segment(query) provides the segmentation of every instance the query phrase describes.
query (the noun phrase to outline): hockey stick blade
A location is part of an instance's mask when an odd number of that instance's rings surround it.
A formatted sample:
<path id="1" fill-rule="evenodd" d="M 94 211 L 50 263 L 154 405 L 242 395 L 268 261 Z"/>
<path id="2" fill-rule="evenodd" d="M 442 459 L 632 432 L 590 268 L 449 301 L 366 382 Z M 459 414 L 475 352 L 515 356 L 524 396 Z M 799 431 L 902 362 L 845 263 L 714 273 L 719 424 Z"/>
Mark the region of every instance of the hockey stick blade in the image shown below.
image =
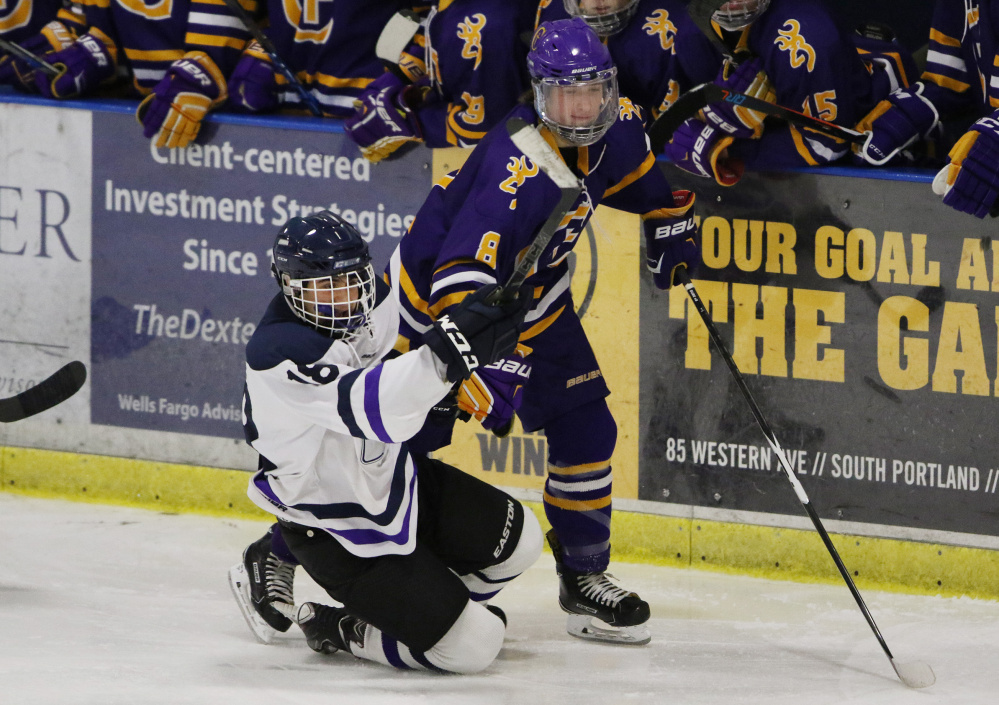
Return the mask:
<path id="1" fill-rule="evenodd" d="M 59 69 L 39 56 L 15 43 L 0 38 L 0 49 L 15 57 L 22 59 L 35 69 L 52 76 L 56 76 L 60 73 Z"/>
<path id="2" fill-rule="evenodd" d="M 914 688 L 926 687 L 935 682 L 935 676 L 929 666 L 920 662 L 905 664 L 897 663 L 850 574 L 789 462 L 771 427 L 763 415 L 738 367 L 724 343 L 706 307 L 689 278 L 686 268 L 677 268 L 675 276 L 677 281 L 684 286 L 691 301 L 702 319 L 712 341 L 732 374 L 734 380 L 742 393 L 765 437 L 776 455 L 798 498 L 814 526 L 877 640 L 899 678 L 906 686 Z"/>
<path id="3" fill-rule="evenodd" d="M 504 286 L 496 291 L 491 298 L 490 304 L 502 298 L 510 299 L 514 297 L 557 231 L 583 189 L 583 184 L 565 164 L 555 150 L 550 147 L 535 127 L 514 116 L 507 121 L 506 126 L 510 138 L 521 152 L 560 188 L 560 198 Z"/>
<path id="4" fill-rule="evenodd" d="M 68 399 L 81 389 L 87 378 L 87 369 L 81 361 L 72 361 L 40 383 L 13 397 L 0 400 L 0 422 L 8 423 L 18 421 L 45 411 Z"/>
<path id="5" fill-rule="evenodd" d="M 650 143 L 655 154 L 660 153 L 665 145 L 672 137 L 674 131 L 686 120 L 693 117 L 703 108 L 712 103 L 725 102 L 741 106 L 807 129 L 811 129 L 854 144 L 862 144 L 866 139 L 866 134 L 745 94 L 734 92 L 712 83 L 705 83 L 692 89 L 683 95 L 669 108 L 655 120 L 649 130 Z"/>
<path id="6" fill-rule="evenodd" d="M 907 686 L 915 689 L 928 687 L 934 684 L 936 679 L 935 674 L 932 669 L 928 664 L 919 661 L 906 663 L 901 663 L 892 658 L 890 660 L 893 667 L 900 680 Z"/>
<path id="7" fill-rule="evenodd" d="M 317 117 L 322 117 L 323 113 L 316 98 L 306 89 L 287 65 L 278 54 L 275 46 L 263 32 L 257 24 L 241 5 L 238 0 L 224 0 L 225 4 L 250 33 L 268 55 L 276 68 L 299 95 L 310 112 Z"/>

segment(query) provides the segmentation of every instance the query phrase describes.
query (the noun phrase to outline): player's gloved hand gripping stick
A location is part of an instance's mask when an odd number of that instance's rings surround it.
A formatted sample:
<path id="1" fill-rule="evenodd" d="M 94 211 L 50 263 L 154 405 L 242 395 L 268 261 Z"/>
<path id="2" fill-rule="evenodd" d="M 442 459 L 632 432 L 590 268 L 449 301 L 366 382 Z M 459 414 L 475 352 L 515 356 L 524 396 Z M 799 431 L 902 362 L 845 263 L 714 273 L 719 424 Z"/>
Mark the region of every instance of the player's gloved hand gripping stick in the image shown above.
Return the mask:
<path id="1" fill-rule="evenodd" d="M 299 94 L 308 110 L 316 117 L 322 117 L 323 113 L 316 98 L 306 89 L 287 65 L 278 54 L 274 45 L 250 16 L 242 7 L 237 0 L 224 0 L 225 4 L 242 23 L 270 58 L 275 68 L 284 76 L 295 91 Z"/>
<path id="2" fill-rule="evenodd" d="M 22 60 L 33 68 L 51 76 L 55 76 L 60 73 L 59 69 L 36 54 L 29 50 L 19 45 L 4 39 L 0 38 L 0 49 L 6 52 L 12 56 Z"/>

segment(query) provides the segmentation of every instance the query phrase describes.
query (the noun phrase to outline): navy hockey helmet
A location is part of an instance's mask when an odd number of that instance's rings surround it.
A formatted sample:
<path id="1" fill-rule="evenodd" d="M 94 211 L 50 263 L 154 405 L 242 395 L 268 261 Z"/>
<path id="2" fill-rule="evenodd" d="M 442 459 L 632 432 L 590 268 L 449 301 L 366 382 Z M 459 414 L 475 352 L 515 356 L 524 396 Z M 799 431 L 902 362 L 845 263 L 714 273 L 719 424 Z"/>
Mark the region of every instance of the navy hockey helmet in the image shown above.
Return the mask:
<path id="1" fill-rule="evenodd" d="M 609 51 L 591 27 L 580 16 L 540 24 L 534 35 L 527 61 L 532 81 L 536 109 L 541 120 L 555 133 L 569 143 L 579 146 L 591 145 L 602 137 L 618 117 L 619 111 L 617 72 Z"/>
<path id="2" fill-rule="evenodd" d="M 363 332 L 370 332 L 370 320 L 375 298 L 375 277 L 367 244 L 353 226 L 329 211 L 323 211 L 304 217 L 291 218 L 278 234 L 272 252 L 272 269 L 287 303 L 296 316 L 317 330 L 331 337 L 353 340 Z"/>
<path id="3" fill-rule="evenodd" d="M 587 23 L 600 37 L 607 37 L 617 33 L 624 29 L 636 12 L 639 0 L 563 0 L 564 9 L 571 16 L 582 17 Z"/>
<path id="4" fill-rule="evenodd" d="M 770 4 L 770 0 L 729 0 L 721 3 L 717 10 L 712 14 L 711 19 L 723 29 L 729 31 L 736 31 L 741 30 L 750 25 L 764 13 Z"/>

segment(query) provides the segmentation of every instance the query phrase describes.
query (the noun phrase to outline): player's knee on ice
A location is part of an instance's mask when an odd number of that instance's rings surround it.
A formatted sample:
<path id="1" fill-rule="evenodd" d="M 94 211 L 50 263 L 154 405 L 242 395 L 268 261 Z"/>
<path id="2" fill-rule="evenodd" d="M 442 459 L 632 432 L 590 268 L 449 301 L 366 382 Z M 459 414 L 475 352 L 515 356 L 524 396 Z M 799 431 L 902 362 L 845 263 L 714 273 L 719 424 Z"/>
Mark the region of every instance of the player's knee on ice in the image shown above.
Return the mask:
<path id="1" fill-rule="evenodd" d="M 505 629 L 502 619 L 482 605 L 470 600 L 456 621 L 445 635 L 430 649 L 424 655 L 433 665 L 448 672 L 463 674 L 477 673 L 488 667 L 498 655 L 504 639 Z"/>

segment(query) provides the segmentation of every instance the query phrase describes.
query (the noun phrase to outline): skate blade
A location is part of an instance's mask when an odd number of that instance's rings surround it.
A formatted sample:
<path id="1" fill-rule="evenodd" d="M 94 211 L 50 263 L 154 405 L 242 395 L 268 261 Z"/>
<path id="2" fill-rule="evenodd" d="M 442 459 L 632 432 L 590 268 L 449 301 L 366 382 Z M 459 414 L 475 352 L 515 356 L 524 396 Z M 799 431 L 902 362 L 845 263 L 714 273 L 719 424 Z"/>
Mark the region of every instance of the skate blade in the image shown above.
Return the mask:
<path id="1" fill-rule="evenodd" d="M 243 564 L 239 563 L 231 568 L 228 575 L 229 584 L 237 604 L 245 620 L 258 642 L 265 644 L 270 644 L 278 632 L 259 616 L 253 608 L 248 575 Z"/>
<path id="2" fill-rule="evenodd" d="M 645 624 L 626 627 L 613 627 L 593 617 L 585 615 L 569 614 L 567 618 L 567 632 L 574 637 L 591 641 L 635 646 L 648 644 L 651 640 L 651 634 Z"/>

